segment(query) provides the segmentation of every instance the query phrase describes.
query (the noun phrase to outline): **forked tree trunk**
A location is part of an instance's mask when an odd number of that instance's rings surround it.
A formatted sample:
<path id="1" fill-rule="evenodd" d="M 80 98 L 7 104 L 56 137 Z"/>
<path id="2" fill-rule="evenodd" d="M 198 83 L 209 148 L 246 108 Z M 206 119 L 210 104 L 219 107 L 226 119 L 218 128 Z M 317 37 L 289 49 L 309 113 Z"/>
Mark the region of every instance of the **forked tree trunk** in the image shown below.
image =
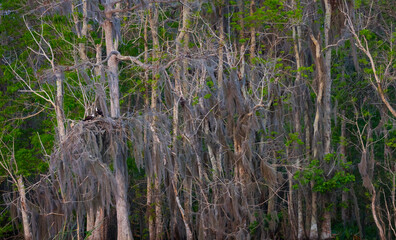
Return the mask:
<path id="1" fill-rule="evenodd" d="M 114 141 L 114 161 L 116 188 L 115 201 L 116 199 L 117 223 L 117 236 L 119 240 L 129 240 L 133 238 L 129 221 L 129 211 L 127 197 L 127 188 L 128 180 L 126 166 L 124 157 L 122 153 L 122 149 L 121 142 L 117 141 Z M 112 118 L 120 118 L 119 91 L 118 61 L 116 55 L 112 54 L 108 61 L 108 78 L 110 94 L 110 114 Z M 117 39 L 113 35 L 114 30 L 113 27 L 114 21 L 112 12 L 114 3 L 110 0 L 108 0 L 105 6 L 105 14 L 106 18 L 103 24 L 103 28 L 105 33 L 106 51 L 108 57 L 112 51 L 117 51 L 116 47 L 118 44 L 114 42 Z M 116 136 L 116 137 L 122 138 L 122 136 Z"/>

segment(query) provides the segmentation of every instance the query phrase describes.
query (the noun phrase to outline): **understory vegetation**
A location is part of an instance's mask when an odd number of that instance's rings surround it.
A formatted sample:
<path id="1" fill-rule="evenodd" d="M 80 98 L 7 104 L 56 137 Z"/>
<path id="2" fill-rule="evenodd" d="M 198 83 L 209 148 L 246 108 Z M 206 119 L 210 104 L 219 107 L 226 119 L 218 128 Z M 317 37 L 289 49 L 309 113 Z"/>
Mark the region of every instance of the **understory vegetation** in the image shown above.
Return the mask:
<path id="1" fill-rule="evenodd" d="M 0 191 L 0 239 L 151 239 L 382 239 L 396 239 L 396 60 L 396 1 L 342 0 L 198 0 L 163 0 L 0 0 Z"/>

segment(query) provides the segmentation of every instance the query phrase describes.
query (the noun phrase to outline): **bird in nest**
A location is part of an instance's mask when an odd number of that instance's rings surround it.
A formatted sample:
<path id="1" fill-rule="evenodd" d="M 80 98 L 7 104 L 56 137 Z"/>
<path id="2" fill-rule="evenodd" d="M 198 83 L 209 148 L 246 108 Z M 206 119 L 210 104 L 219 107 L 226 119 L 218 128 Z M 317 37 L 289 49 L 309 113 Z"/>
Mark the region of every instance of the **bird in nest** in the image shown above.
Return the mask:
<path id="1" fill-rule="evenodd" d="M 84 118 L 83 121 L 87 121 L 92 120 L 96 117 L 95 116 L 94 114 L 90 115 L 89 115 Z"/>
<path id="2" fill-rule="evenodd" d="M 102 110 L 101 110 L 96 107 L 96 112 L 95 110 L 96 116 L 102 116 L 103 118 L 103 114 Z"/>
<path id="3" fill-rule="evenodd" d="M 83 119 L 83 121 L 87 121 L 92 120 L 97 117 L 103 117 L 103 112 L 99 109 L 96 106 L 95 113 L 96 114 L 92 114 L 87 116 Z"/>

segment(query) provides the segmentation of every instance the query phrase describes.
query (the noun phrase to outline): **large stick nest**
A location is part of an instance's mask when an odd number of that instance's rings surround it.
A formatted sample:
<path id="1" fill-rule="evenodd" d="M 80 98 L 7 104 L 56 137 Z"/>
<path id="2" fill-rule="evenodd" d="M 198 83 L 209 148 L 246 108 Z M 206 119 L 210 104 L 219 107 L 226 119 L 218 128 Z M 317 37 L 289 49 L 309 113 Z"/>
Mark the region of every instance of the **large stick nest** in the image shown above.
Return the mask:
<path id="1" fill-rule="evenodd" d="M 112 171 L 115 159 L 117 148 L 114 146 L 121 145 L 121 154 L 126 154 L 126 148 L 124 128 L 121 121 L 116 121 L 110 118 L 98 118 L 92 121 L 80 121 L 69 131 L 59 150 L 51 158 L 51 171 L 58 173 L 62 197 L 68 204 L 70 210 L 75 209 L 73 205 L 82 203 L 87 208 L 103 206 L 109 207 L 112 203 L 112 190 L 115 189 L 115 179 Z"/>
<path id="2" fill-rule="evenodd" d="M 125 175 L 127 170 L 126 162 L 128 155 L 128 147 L 139 169 L 144 167 L 148 175 L 155 172 L 162 177 L 164 173 L 164 165 L 170 157 L 168 149 L 170 142 L 169 125 L 169 121 L 161 115 L 153 116 L 136 116 L 118 119 L 106 118 L 96 118 L 90 121 L 81 121 L 76 124 L 68 132 L 63 142 L 58 150 L 51 156 L 51 172 L 58 176 L 59 178 L 62 197 L 68 207 L 66 212 L 72 213 L 76 209 L 86 210 L 92 207 L 96 209 L 97 206 L 104 206 L 108 209 L 112 205 L 115 194 L 115 176 L 114 171 L 122 171 Z M 152 142 L 156 142 L 157 151 L 155 156 L 151 154 Z M 148 120 L 148 119 L 156 118 L 155 124 Z"/>

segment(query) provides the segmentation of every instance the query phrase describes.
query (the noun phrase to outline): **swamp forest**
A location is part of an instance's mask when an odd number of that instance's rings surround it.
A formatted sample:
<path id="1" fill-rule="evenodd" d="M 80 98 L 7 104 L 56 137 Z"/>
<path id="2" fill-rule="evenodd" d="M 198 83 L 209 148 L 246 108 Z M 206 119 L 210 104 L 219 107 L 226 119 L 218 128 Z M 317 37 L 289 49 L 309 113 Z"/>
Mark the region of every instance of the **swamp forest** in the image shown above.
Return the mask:
<path id="1" fill-rule="evenodd" d="M 144 239 L 229 240 L 270 239 L 303 240 L 332 239 L 343 240 L 396 239 L 396 0 L 68 0 L 0 0 L 0 239 L 44 240 L 49 239 L 101 240 L 112 239 L 123 240 Z"/>

